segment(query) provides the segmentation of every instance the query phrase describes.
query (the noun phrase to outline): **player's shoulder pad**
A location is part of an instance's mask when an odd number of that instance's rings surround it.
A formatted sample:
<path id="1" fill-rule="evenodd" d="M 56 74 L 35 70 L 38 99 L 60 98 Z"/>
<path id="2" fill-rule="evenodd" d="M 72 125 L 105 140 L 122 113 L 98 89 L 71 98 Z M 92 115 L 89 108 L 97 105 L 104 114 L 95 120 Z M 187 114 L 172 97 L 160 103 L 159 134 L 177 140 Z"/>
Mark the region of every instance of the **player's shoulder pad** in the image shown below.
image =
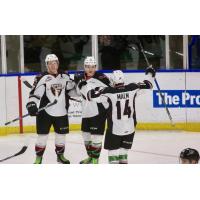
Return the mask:
<path id="1" fill-rule="evenodd" d="M 36 76 L 34 79 L 33 87 L 35 87 L 38 83 L 44 76 L 48 75 L 48 72 L 44 72 L 42 73 L 41 73 L 37 75 Z"/>
<path id="2" fill-rule="evenodd" d="M 110 85 L 110 81 L 108 77 L 104 74 L 100 72 L 96 72 L 93 78 L 95 78 L 102 82 L 106 85 L 109 86 Z"/>

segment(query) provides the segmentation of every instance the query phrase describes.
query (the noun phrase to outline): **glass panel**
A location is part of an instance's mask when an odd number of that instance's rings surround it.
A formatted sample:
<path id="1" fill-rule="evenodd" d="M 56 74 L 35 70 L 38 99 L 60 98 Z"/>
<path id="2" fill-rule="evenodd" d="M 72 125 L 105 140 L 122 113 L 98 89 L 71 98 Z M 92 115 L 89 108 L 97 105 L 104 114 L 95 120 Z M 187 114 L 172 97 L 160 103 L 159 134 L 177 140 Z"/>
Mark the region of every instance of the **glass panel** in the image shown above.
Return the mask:
<path id="1" fill-rule="evenodd" d="M 189 47 L 189 68 L 192 69 L 200 69 L 200 37 L 199 35 L 197 36 L 189 36 L 189 38 L 187 39 L 189 39 L 188 43 Z"/>
<path id="2" fill-rule="evenodd" d="M 174 36 L 169 36 L 169 48 L 170 54 L 169 52 L 170 56 L 170 68 L 173 69 L 183 69 L 183 36 L 181 35 L 176 35 Z"/>
<path id="3" fill-rule="evenodd" d="M 56 36 L 48 36 L 42 35 L 44 36 L 24 36 L 24 54 L 25 72 L 38 72 L 47 70 L 44 61 L 47 54 L 53 53 L 57 55 L 59 59 L 60 64 L 60 68 L 66 70 L 76 70 L 82 68 L 83 62 L 85 57 L 92 54 L 91 43 L 91 36 L 84 35 L 82 36 L 77 35 L 75 36 L 66 35 L 66 36 L 62 35 Z"/>
<path id="4" fill-rule="evenodd" d="M 165 36 L 154 35 L 138 35 L 140 36 L 134 35 L 123 35 L 119 36 L 105 35 L 101 35 L 98 37 L 99 51 L 99 62 L 100 68 L 105 69 L 146 69 L 147 65 L 142 52 L 140 44 L 141 43 L 146 56 L 150 64 L 151 64 L 156 68 L 165 68 Z"/>
<path id="5" fill-rule="evenodd" d="M 0 73 L 2 73 L 2 60 L 1 47 L 1 35 L 0 37 Z"/>
<path id="6" fill-rule="evenodd" d="M 7 72 L 9 73 L 13 73 L 20 72 L 20 36 L 12 35 L 7 35 L 6 38 L 6 49 L 7 65 Z"/>

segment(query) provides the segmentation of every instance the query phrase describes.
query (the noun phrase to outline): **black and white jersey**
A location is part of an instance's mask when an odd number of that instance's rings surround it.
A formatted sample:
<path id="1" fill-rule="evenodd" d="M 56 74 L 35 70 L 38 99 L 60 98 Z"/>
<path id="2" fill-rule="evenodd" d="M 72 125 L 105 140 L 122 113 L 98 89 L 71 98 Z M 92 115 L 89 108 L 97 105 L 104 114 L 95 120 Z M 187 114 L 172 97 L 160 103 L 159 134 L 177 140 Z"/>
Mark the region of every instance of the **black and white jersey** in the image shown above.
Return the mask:
<path id="1" fill-rule="evenodd" d="M 52 75 L 47 72 L 44 72 L 44 73 L 37 76 L 36 77 L 34 81 L 33 87 L 30 93 L 29 100 L 38 103 L 40 108 L 46 106 L 49 102 L 53 102 L 56 98 L 57 102 L 55 105 L 54 105 L 46 109 L 46 111 L 49 115 L 54 116 L 63 116 L 67 114 L 67 112 L 69 105 L 69 99 L 68 92 L 74 88 L 75 87 L 75 83 L 71 80 L 68 74 L 60 72 L 56 75 Z"/>
<path id="2" fill-rule="evenodd" d="M 95 99 L 99 102 L 107 102 L 108 106 L 108 110 L 107 123 L 108 127 L 107 128 L 110 133 L 117 135 L 127 135 L 132 133 L 135 131 L 135 127 L 137 123 L 136 117 L 135 102 L 137 95 L 141 90 L 146 89 L 150 89 L 153 87 L 151 82 L 147 80 L 146 80 L 142 83 L 131 83 L 127 85 L 119 85 L 116 87 L 107 87 L 100 91 L 91 90 L 88 94 L 89 98 L 94 101 Z"/>
<path id="3" fill-rule="evenodd" d="M 88 118 L 96 116 L 101 112 L 102 107 L 102 103 L 97 103 L 94 101 L 89 101 L 87 95 L 89 90 L 94 89 L 97 87 L 103 88 L 109 86 L 110 82 L 107 76 L 99 72 L 95 72 L 94 76 L 88 79 L 85 76 L 84 72 L 82 72 L 80 78 L 85 79 L 87 82 L 88 83 L 81 88 L 81 89 L 77 87 L 77 93 L 79 93 L 81 95 L 82 99 L 82 118 Z"/>

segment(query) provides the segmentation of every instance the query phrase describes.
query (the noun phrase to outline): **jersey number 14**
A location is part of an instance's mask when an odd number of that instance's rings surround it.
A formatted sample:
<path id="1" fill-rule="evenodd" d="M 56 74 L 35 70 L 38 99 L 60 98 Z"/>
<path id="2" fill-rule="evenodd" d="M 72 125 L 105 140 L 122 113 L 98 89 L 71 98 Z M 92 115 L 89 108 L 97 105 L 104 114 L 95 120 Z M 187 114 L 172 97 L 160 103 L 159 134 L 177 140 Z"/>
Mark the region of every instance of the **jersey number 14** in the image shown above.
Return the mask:
<path id="1" fill-rule="evenodd" d="M 130 118 L 131 114 L 131 107 L 129 105 L 129 100 L 126 100 L 125 103 L 124 112 L 123 110 L 123 115 L 128 115 L 128 118 Z M 119 121 L 122 117 L 121 102 L 119 101 L 118 100 L 116 104 L 117 110 L 117 118 Z"/>

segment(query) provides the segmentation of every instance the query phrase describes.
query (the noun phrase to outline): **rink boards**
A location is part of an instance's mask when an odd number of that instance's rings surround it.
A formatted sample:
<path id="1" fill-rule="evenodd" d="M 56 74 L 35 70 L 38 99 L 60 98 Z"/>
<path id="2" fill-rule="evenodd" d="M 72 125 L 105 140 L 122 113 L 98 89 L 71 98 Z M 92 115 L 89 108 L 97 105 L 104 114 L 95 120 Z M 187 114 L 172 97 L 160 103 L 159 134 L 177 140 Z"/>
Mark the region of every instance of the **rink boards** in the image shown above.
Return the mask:
<path id="1" fill-rule="evenodd" d="M 199 118 L 200 120 L 200 86 L 199 82 L 200 78 L 200 72 L 186 72 L 159 72 L 156 77 L 174 122 L 176 126 L 171 126 L 170 121 L 166 112 L 165 107 L 162 103 L 162 100 L 154 83 L 154 90 L 146 91 L 136 99 L 136 109 L 138 125 L 137 129 L 157 130 L 182 129 L 192 131 L 200 131 Z M 25 106 L 28 100 L 28 96 L 30 89 L 22 83 L 20 84 L 17 76 L 0 76 L 0 92 L 1 90 L 0 107 L 1 112 L 0 117 L 0 134 L 15 133 L 20 131 L 20 122 L 14 122 L 11 126 L 5 127 L 4 123 L 13 119 L 19 116 L 20 110 L 23 114 L 27 113 Z M 81 104 L 70 100 L 69 116 L 70 128 L 72 130 L 80 130 L 81 114 Z M 21 122 L 21 126 L 24 132 L 35 132 L 35 117 L 26 117 Z M 127 83 L 134 82 L 141 82 L 144 78 L 144 73 L 140 72 L 125 73 Z M 33 83 L 34 75 L 23 76 L 28 82 Z M 110 77 L 110 72 L 106 74 Z M 71 74 L 72 78 L 73 74 Z"/>

